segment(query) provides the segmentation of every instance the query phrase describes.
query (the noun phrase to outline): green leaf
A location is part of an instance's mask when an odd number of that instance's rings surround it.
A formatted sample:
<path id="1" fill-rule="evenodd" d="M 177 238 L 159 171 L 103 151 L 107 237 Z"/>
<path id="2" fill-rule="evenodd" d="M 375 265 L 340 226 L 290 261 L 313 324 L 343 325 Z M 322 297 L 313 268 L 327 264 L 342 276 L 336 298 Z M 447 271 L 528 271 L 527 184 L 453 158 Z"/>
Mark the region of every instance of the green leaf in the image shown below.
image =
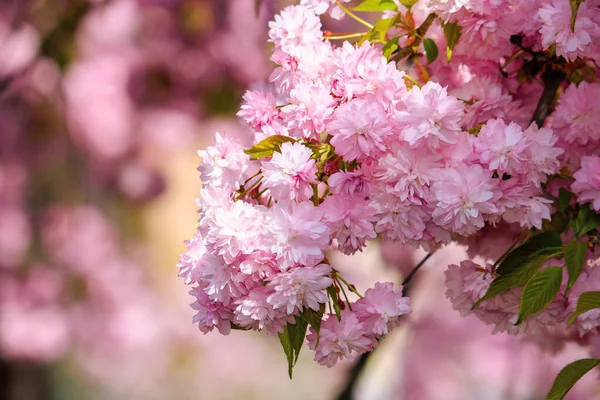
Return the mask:
<path id="1" fill-rule="evenodd" d="M 562 241 L 559 234 L 552 232 L 543 232 L 532 237 L 527 241 L 507 255 L 507 256 L 501 263 L 497 271 L 496 272 L 500 275 L 506 274 L 517 268 L 529 260 L 545 253 L 556 253 L 562 245 Z"/>
<path id="2" fill-rule="evenodd" d="M 388 10 L 397 10 L 397 6 L 393 0 L 366 0 L 357 6 L 353 8 L 354 11 L 377 12 Z"/>
<path id="3" fill-rule="evenodd" d="M 320 331 L 320 327 L 321 323 L 325 310 L 325 304 L 321 304 L 319 311 L 315 311 L 309 308 L 305 308 L 299 316 L 301 318 L 309 324 L 318 334 Z"/>
<path id="4" fill-rule="evenodd" d="M 571 226 L 576 236 L 579 237 L 585 234 L 591 230 L 596 228 L 600 226 L 600 217 L 594 211 L 590 209 L 589 204 L 587 204 L 581 207 L 576 218 L 571 221 Z"/>
<path id="5" fill-rule="evenodd" d="M 474 304 L 472 308 L 473 310 L 482 302 L 513 288 L 526 284 L 531 279 L 542 264 L 548 259 L 560 255 L 562 251 L 561 247 L 562 243 L 559 234 L 552 232 L 543 232 L 533 237 L 507 255 L 496 271 L 498 277 L 492 282 L 485 295 Z"/>
<path id="6" fill-rule="evenodd" d="M 569 277 L 565 292 L 565 297 L 579 276 L 583 268 L 588 248 L 587 244 L 574 239 L 565 245 L 564 251 L 565 263 Z"/>
<path id="7" fill-rule="evenodd" d="M 274 135 L 267 138 L 256 144 L 251 148 L 247 150 L 244 150 L 245 153 L 256 159 L 258 159 L 272 156 L 274 152 L 279 151 L 282 144 L 286 142 L 295 142 L 295 139 L 287 136 L 278 135 Z"/>
<path id="8" fill-rule="evenodd" d="M 595 367 L 600 364 L 600 360 L 596 359 L 589 358 L 578 360 L 568 365 L 560 371 L 547 395 L 546 400 L 562 400 L 565 396 L 578 380 Z"/>
<path id="9" fill-rule="evenodd" d="M 391 56 L 399 47 L 398 43 L 399 39 L 400 38 L 396 37 L 392 39 L 386 42 L 386 43 L 383 47 L 383 55 L 389 60 Z"/>
<path id="10" fill-rule="evenodd" d="M 578 300 L 576 308 L 569 320 L 569 326 L 573 324 L 577 317 L 583 314 L 588 311 L 598 308 L 600 308 L 600 291 L 589 291 L 581 294 Z"/>
<path id="11" fill-rule="evenodd" d="M 334 285 L 332 285 L 327 288 L 327 292 L 332 301 L 334 310 L 338 321 L 341 321 L 341 309 L 339 303 L 339 298 L 335 289 Z"/>
<path id="12" fill-rule="evenodd" d="M 417 0 L 400 0 L 400 3 L 409 9 L 413 6 L 419 1 Z"/>
<path id="13" fill-rule="evenodd" d="M 361 38 L 359 41 L 359 46 L 366 41 L 377 42 L 385 42 L 387 32 L 394 23 L 396 18 L 387 18 L 379 20 L 375 23 L 373 28 L 363 36 Z"/>
<path id="14" fill-rule="evenodd" d="M 499 275 L 490 285 L 485 295 L 473 305 L 472 309 L 474 309 L 483 302 L 507 291 L 511 289 L 525 284 L 532 278 L 543 263 L 549 258 L 545 253 L 528 259 L 517 268 L 504 275 Z"/>
<path id="15" fill-rule="evenodd" d="M 560 289 L 562 281 L 562 267 L 557 266 L 544 269 L 536 273 L 526 284 L 523 290 L 520 303 L 520 310 L 518 319 L 515 325 L 518 325 L 526 319 L 547 307 L 557 295 Z"/>
<path id="16" fill-rule="evenodd" d="M 571 12 L 572 10 L 571 18 L 570 23 L 571 21 L 571 30 L 574 34 L 575 30 L 575 26 L 577 14 L 579 8 L 581 4 L 584 0 L 570 0 Z"/>
<path id="17" fill-rule="evenodd" d="M 278 335 L 288 361 L 288 373 L 291 380 L 292 377 L 292 370 L 298 359 L 298 357 L 304 341 L 308 325 L 306 321 L 301 318 L 296 318 L 295 324 L 288 323 L 284 328 L 284 332 Z"/>
<path id="18" fill-rule="evenodd" d="M 447 61 L 450 62 L 452 55 L 453 50 L 461 36 L 462 30 L 461 26 L 456 23 L 449 23 L 447 22 L 442 24 L 444 35 L 446 39 L 447 45 L 446 51 L 447 53 Z"/>
<path id="19" fill-rule="evenodd" d="M 438 52 L 439 54 L 438 48 L 434 41 L 432 39 L 426 38 L 423 42 L 424 47 L 428 63 L 429 64 L 433 62 L 438 56 Z"/>
<path id="20" fill-rule="evenodd" d="M 571 199 L 574 195 L 573 193 L 563 188 L 559 189 L 558 203 L 558 207 L 559 212 L 563 213 L 569 208 Z"/>

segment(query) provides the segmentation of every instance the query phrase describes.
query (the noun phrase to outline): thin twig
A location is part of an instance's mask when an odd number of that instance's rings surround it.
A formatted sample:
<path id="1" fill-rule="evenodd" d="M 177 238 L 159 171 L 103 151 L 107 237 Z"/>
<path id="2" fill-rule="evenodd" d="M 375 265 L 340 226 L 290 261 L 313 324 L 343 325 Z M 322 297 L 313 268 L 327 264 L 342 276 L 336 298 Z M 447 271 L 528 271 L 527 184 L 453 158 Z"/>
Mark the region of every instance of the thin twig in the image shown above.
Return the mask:
<path id="1" fill-rule="evenodd" d="M 400 49 L 392 59 L 392 60 L 397 62 L 405 57 L 410 55 L 414 53 L 414 49 L 418 47 L 427 31 L 431 26 L 437 17 L 436 13 L 431 13 L 421 25 L 417 29 L 415 33 L 415 40 L 412 45 Z"/>
<path id="2" fill-rule="evenodd" d="M 354 395 L 354 391 L 359 378 L 366 365 L 368 360 L 373 352 L 372 351 L 367 353 L 362 354 L 349 372 L 348 375 L 348 379 L 345 386 L 336 398 L 336 400 L 352 400 Z M 402 282 L 403 288 L 402 292 L 405 297 L 408 293 L 409 285 L 417 271 L 419 270 L 434 253 L 434 251 L 425 256 L 413 269 Z"/>

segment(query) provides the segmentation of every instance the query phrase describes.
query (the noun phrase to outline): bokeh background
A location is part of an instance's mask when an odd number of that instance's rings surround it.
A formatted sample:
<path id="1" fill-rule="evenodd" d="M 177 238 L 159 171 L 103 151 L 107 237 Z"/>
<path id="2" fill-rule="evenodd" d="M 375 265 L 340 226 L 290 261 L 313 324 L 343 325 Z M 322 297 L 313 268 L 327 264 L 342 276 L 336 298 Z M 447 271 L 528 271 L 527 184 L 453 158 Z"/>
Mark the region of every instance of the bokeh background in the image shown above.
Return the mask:
<path id="1" fill-rule="evenodd" d="M 203 336 L 192 323 L 191 299 L 175 267 L 185 239 L 193 235 L 197 218 L 195 202 L 201 184 L 196 169 L 198 161 L 196 150 L 211 143 L 215 131 L 245 136 L 247 129 L 234 117 L 245 89 L 266 84 L 271 68 L 266 24 L 289 0 L 1 0 L 0 5 L 0 400 L 66 399 L 333 399 L 344 385 L 351 365 L 347 362 L 329 370 L 313 362 L 308 351 L 302 355 L 291 382 L 287 376 L 287 364 L 277 339 L 256 333 L 234 331 L 227 338 L 215 333 Z M 542 399 L 557 371 L 566 363 L 586 354 L 583 349 L 545 342 L 543 346 L 504 335 L 490 336 L 491 329 L 475 319 L 461 319 L 444 297 L 443 272 L 447 264 L 466 258 L 462 247 L 451 246 L 436 253 L 421 270 L 411 290 L 415 312 L 378 349 L 370 360 L 355 391 L 357 399 L 463 400 Z M 374 242 L 354 258 L 335 254 L 329 259 L 363 291 L 378 280 L 400 281 L 424 254 L 394 244 Z M 593 399 L 599 388 L 594 376 L 586 377 L 570 395 L 570 399 Z M 347 32 L 358 29 L 351 22 L 324 21 L 331 30 Z"/>

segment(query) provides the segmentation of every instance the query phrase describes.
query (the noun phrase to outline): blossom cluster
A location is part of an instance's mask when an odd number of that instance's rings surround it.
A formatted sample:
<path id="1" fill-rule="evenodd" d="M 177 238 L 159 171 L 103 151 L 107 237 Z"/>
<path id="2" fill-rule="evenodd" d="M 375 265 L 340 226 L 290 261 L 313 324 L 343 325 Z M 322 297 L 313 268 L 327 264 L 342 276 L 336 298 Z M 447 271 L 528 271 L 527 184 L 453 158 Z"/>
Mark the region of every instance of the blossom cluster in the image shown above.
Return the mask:
<path id="1" fill-rule="evenodd" d="M 418 1 L 410 10 L 401 4 L 382 15 L 399 24 L 382 33 L 388 41 L 397 31 L 400 46 L 416 40 L 413 31 L 420 21 L 439 44 L 447 40 L 444 30 L 450 24 L 459 23 L 463 33 L 454 49 L 448 48 L 448 62 L 433 58 L 426 66 L 417 52 L 399 65 L 382 45 L 367 40 L 333 45 L 336 35 L 324 30 L 319 15 L 328 13 L 336 19 L 348 15 L 377 31 L 374 26 L 356 16 L 340 1 L 304 0 L 298 5 L 286 7 L 269 25 L 269 41 L 275 45 L 271 59 L 276 66 L 263 90 L 248 90 L 238 115 L 249 127 L 247 138 L 238 141 L 218 133 L 215 145 L 199 152 L 202 189 L 198 202 L 200 217 L 197 231 L 179 262 L 180 274 L 192 288 L 197 324 L 204 333 L 216 328 L 226 335 L 231 328 L 263 330 L 285 336 L 287 328 L 308 321 L 312 327 L 307 341 L 318 362 L 331 367 L 337 360 L 372 350 L 378 337 L 387 334 L 410 309 L 400 287 L 394 290 L 392 283 L 378 284 L 362 296 L 327 262 L 327 251 L 354 254 L 378 237 L 433 250 L 454 240 L 466 242 L 477 236 L 545 229 L 556 210 L 555 198 L 560 188 L 571 190 L 582 205 L 589 202 L 598 211 L 599 191 L 597 108 L 593 100 L 600 84 L 591 82 L 569 85 L 545 125 L 537 116 L 536 104 L 545 87 L 533 79 L 539 70 L 531 72 L 532 58 L 552 45 L 569 62 L 579 58 L 598 59 L 593 39 L 600 21 L 594 1 L 581 7 L 575 21 L 575 36 L 558 1 L 520 2 Z M 543 312 L 517 327 L 522 286 L 485 303 L 475 314 L 501 331 L 537 333 L 565 318 L 568 300 L 557 299 Z M 483 297 L 496 275 L 494 264 L 483 268 L 468 260 L 447 270 L 448 296 L 464 316 Z M 361 298 L 355 302 L 339 298 L 345 287 Z M 566 184 L 557 178 L 568 168 L 577 170 Z"/>

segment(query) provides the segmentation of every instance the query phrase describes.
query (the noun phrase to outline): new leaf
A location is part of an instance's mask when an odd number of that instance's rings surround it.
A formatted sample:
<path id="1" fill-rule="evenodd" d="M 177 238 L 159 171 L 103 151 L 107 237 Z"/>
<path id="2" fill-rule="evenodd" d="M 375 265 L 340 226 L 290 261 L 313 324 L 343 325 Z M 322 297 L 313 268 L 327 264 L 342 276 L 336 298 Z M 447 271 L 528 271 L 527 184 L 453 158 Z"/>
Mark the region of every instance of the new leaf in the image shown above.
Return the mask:
<path id="1" fill-rule="evenodd" d="M 286 142 L 295 142 L 296 140 L 291 137 L 279 135 L 274 135 L 267 138 L 256 144 L 252 148 L 243 151 L 255 159 L 258 159 L 272 156 L 274 152 L 279 151 L 282 144 Z"/>
<path id="2" fill-rule="evenodd" d="M 303 318 L 296 318 L 295 324 L 288 323 L 285 327 L 283 332 L 278 335 L 288 361 L 288 373 L 291 380 L 292 377 L 292 370 L 298 359 L 299 354 L 305 339 L 308 324 Z"/>
<path id="3" fill-rule="evenodd" d="M 360 4 L 353 9 L 354 11 L 371 12 L 377 12 L 389 10 L 397 10 L 397 6 L 393 0 L 365 0 Z"/>

